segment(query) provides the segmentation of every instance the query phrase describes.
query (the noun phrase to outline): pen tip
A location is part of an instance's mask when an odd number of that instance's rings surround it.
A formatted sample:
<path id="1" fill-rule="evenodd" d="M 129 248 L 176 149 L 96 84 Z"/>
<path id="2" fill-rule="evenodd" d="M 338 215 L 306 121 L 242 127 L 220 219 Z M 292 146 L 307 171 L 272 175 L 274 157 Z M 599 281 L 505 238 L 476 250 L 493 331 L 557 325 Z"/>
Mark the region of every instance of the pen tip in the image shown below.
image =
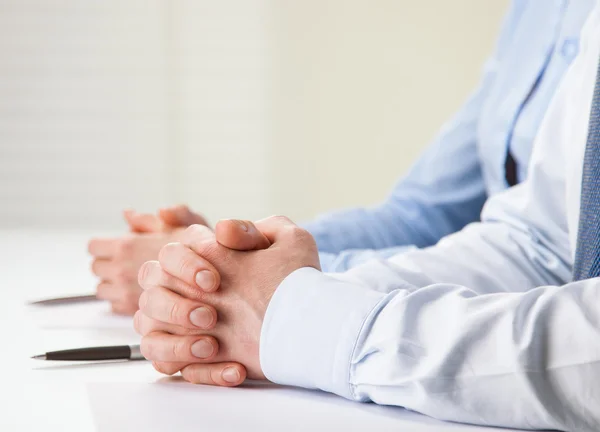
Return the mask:
<path id="1" fill-rule="evenodd" d="M 42 355 L 36 355 L 31 357 L 32 359 L 41 360 L 46 360 L 46 355 L 44 354 Z"/>

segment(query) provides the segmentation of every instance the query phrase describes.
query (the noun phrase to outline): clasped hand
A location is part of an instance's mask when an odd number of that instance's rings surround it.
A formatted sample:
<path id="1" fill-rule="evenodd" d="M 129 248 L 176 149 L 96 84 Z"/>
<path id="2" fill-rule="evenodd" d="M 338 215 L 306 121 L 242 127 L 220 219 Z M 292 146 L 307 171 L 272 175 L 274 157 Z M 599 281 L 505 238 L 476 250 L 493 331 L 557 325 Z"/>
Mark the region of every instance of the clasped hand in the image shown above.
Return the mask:
<path id="1" fill-rule="evenodd" d="M 131 230 L 129 235 L 112 238 L 96 238 L 89 241 L 88 249 L 93 258 L 92 267 L 92 272 L 101 279 L 96 291 L 96 297 L 110 302 L 113 312 L 125 315 L 133 315 L 138 309 L 139 297 L 142 291 L 137 280 L 138 271 L 144 262 L 156 258 L 161 247 L 170 242 L 178 241 L 185 228 L 193 224 L 209 225 L 202 216 L 191 211 L 185 206 L 176 206 L 169 208 L 161 209 L 157 215 L 140 213 L 130 210 L 124 212 L 125 219 Z"/>
<path id="2" fill-rule="evenodd" d="M 143 355 L 150 360 L 158 371 L 170 375 L 180 371 L 185 380 L 195 383 L 229 386 L 239 385 L 247 377 L 253 379 L 266 379 L 260 365 L 259 354 L 261 328 L 268 305 L 276 289 L 287 276 L 296 270 L 305 267 L 320 269 L 317 247 L 312 236 L 285 217 L 273 217 L 254 223 L 236 220 L 226 220 L 218 223 L 214 232 L 202 225 L 192 225 L 183 232 L 178 242 L 165 245 L 160 251 L 158 261 L 147 261 L 140 269 L 138 279 L 143 291 L 139 300 L 139 309 L 134 318 L 135 330 L 142 335 L 141 350 Z"/>

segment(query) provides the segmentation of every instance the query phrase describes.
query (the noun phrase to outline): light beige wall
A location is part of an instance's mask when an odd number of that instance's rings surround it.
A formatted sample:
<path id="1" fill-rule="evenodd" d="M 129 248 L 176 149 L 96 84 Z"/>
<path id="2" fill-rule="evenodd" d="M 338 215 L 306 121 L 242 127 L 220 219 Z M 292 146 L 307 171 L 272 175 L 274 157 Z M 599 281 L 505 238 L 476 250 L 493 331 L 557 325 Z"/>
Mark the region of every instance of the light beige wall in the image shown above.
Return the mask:
<path id="1" fill-rule="evenodd" d="M 166 150 L 164 146 L 169 133 L 166 63 L 165 59 L 167 24 L 164 18 L 167 9 L 161 0 L 82 2 L 78 0 L 0 0 L 0 226 L 43 226 L 50 227 L 115 226 L 119 221 L 122 207 L 149 207 L 168 199 L 170 186 L 165 171 Z"/>
<path id="2" fill-rule="evenodd" d="M 105 0 L 98 2 L 75 0 L 0 0 L 0 227 L 41 226 L 51 228 L 111 228 L 123 226 L 121 211 L 128 206 L 143 211 L 154 211 L 161 205 L 185 202 L 202 211 L 213 221 L 223 217 L 257 218 L 273 210 L 266 164 L 268 150 L 265 81 L 269 75 L 265 18 L 268 14 L 266 0 Z"/>
<path id="3" fill-rule="evenodd" d="M 415 158 L 476 85 L 482 64 L 492 48 L 509 0 L 418 0 L 278 0 L 273 2 L 273 35 L 276 84 L 273 96 L 275 121 L 273 164 L 274 168 L 273 199 L 278 212 L 291 215 L 300 220 L 329 209 L 346 206 L 375 203 L 382 199 Z"/>
<path id="4" fill-rule="evenodd" d="M 339 206 L 370 204 L 381 199 L 396 180 L 475 85 L 482 62 L 490 50 L 508 0 L 106 0 L 98 3 L 78 0 L 0 0 L 0 227 L 35 226 L 62 228 L 85 227 L 112 228 L 121 225 L 120 211 L 126 206 L 150 211 L 163 204 L 187 202 L 213 220 L 223 217 L 255 218 L 281 212 L 300 220 Z"/>

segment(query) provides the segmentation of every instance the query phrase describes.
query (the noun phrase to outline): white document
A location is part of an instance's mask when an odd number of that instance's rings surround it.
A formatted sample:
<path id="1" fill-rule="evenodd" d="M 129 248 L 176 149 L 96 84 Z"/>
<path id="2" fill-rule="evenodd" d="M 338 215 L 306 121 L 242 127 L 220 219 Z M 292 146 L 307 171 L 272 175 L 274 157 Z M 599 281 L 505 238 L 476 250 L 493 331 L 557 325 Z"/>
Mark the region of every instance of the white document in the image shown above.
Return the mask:
<path id="1" fill-rule="evenodd" d="M 249 383 L 239 388 L 224 388 L 194 385 L 184 382 L 179 378 L 164 378 L 153 384 L 133 383 L 90 383 L 87 387 L 96 429 L 100 432 L 130 431 L 227 432 L 255 431 L 260 432 L 330 431 L 425 432 L 497 432 L 497 429 L 441 422 L 400 408 L 357 403 L 326 393 L 259 383 Z"/>

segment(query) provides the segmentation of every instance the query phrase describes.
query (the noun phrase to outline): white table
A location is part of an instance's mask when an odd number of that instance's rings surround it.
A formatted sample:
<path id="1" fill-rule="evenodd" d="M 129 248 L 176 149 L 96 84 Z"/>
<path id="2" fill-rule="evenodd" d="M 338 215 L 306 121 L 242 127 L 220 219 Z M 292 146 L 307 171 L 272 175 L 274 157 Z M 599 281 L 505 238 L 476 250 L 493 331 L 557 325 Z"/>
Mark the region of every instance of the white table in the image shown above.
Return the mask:
<path id="1" fill-rule="evenodd" d="M 192 385 L 175 378 L 162 377 L 145 361 L 81 364 L 34 361 L 28 357 L 47 351 L 84 346 L 137 343 L 138 339 L 128 320 L 111 316 L 105 304 L 50 307 L 43 309 L 26 306 L 26 301 L 61 294 L 74 294 L 94 291 L 95 281 L 90 274 L 86 246 L 89 235 L 85 233 L 56 233 L 25 231 L 0 231 L 0 279 L 1 305 L 0 324 L 2 380 L 0 387 L 0 431 L 89 431 L 152 430 L 195 431 L 282 431 L 332 430 L 355 431 L 462 431 L 469 432 L 498 431 L 493 429 L 440 422 L 402 409 L 350 402 L 336 396 L 323 393 L 252 383 L 242 388 L 228 389 Z"/>

